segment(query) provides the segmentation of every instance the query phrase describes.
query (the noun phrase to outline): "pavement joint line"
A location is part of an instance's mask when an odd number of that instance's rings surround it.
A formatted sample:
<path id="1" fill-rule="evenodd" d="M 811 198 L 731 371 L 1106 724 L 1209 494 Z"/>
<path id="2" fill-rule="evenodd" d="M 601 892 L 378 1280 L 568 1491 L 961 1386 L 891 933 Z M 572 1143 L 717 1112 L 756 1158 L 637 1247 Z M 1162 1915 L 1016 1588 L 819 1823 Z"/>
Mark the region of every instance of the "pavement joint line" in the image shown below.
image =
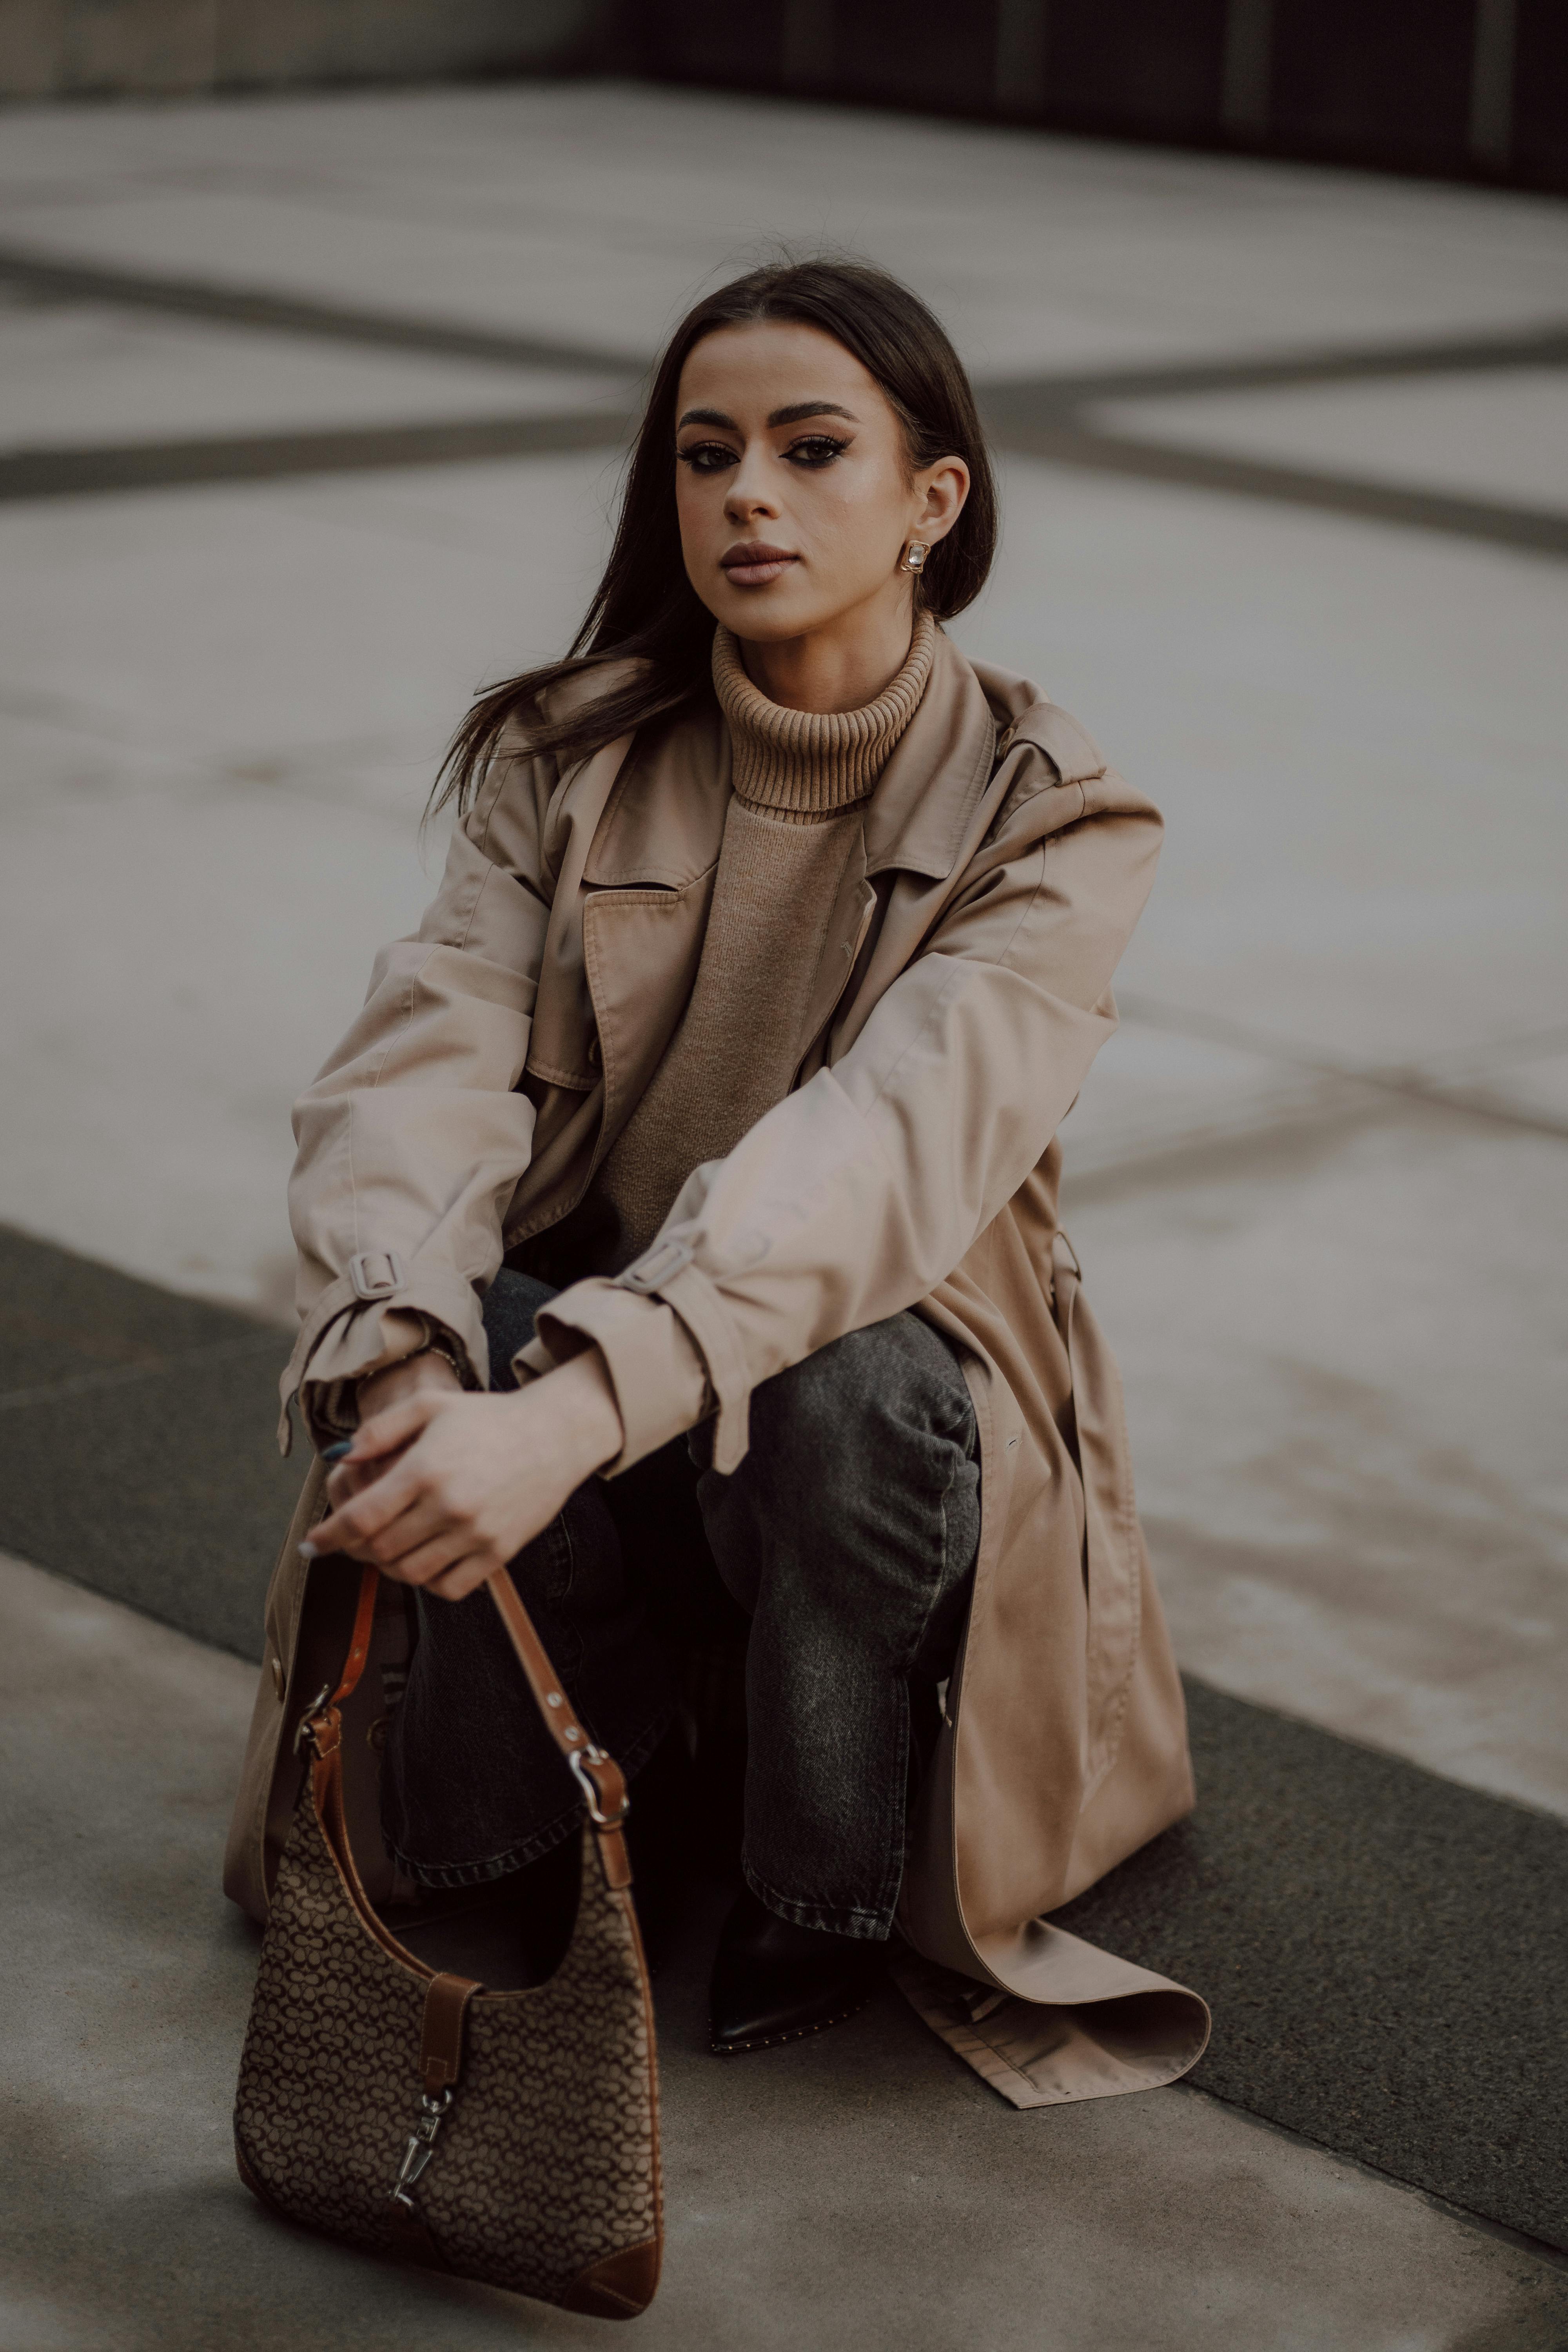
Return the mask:
<path id="1" fill-rule="evenodd" d="M 0 244 L 0 282 L 64 303 L 102 303 L 363 346 L 474 361 L 497 365 L 641 378 L 647 357 L 581 345 L 565 340 L 382 311 L 280 292 L 67 260 L 13 246 Z"/>
<path id="2" fill-rule="evenodd" d="M 1073 468 L 1233 495 L 1341 515 L 1351 520 L 1387 522 L 1554 558 L 1568 558 L 1568 512 L 1533 508 L 1234 455 L 1062 422 L 1060 410 L 1046 403 L 1038 424 L 1018 420 L 992 430 L 995 444 L 1014 453 Z"/>
<path id="3" fill-rule="evenodd" d="M 122 304 L 333 340 L 521 365 L 642 377 L 650 365 L 650 354 L 612 351 L 509 331 L 471 327 L 403 312 L 384 312 L 313 298 L 68 259 L 15 245 L 0 244 L 0 280 L 61 299 Z M 1568 320 L 1551 320 L 1537 326 L 1413 341 L 1040 373 L 993 380 L 980 385 L 982 398 L 998 403 L 1047 396 L 1076 406 L 1089 400 L 1394 378 L 1408 375 L 1568 364 Z"/>
<path id="4" fill-rule="evenodd" d="M 189 438 L 82 447 L 41 446 L 0 453 L 0 502 L 223 484 L 370 470 L 398 470 L 432 465 L 620 447 L 633 421 L 624 410 L 574 409 L 407 425 Z"/>
<path id="5" fill-rule="evenodd" d="M 1084 414 L 1094 401 L 1242 389 L 1256 390 L 1568 364 L 1568 323 L 1551 321 L 1537 327 L 1420 341 L 1019 377 L 977 386 L 988 432 L 1001 449 L 1079 469 L 1223 493 L 1412 528 L 1559 560 L 1568 559 L 1568 513 L 1205 450 L 1099 427 Z M 622 444 L 634 421 L 629 413 L 577 409 L 550 415 L 68 448 L 48 446 L 0 454 L 0 502 L 529 456 Z M 585 352 L 569 343 L 260 291 L 72 262 L 0 245 L 0 282 L 64 301 L 98 301 L 384 348 L 526 365 L 643 376 L 647 359 Z"/>
<path id="6" fill-rule="evenodd" d="M 168 1353 L 143 1363 L 69 1375 L 60 1381 L 27 1388 L 0 1391 L 0 1412 L 25 1409 L 74 1396 L 124 1387 L 204 1364 L 212 1364 L 278 1350 L 289 1335 L 281 1326 L 193 1349 Z"/>
<path id="7" fill-rule="evenodd" d="M 1568 1118 L 1530 1112 L 1497 1101 L 1483 1093 L 1444 1080 L 1431 1064 L 1366 1066 L 1342 1063 L 1313 1047 L 1280 1039 L 1220 1015 L 1181 1007 L 1137 992 L 1118 995 L 1119 1011 L 1133 1024 L 1211 1042 L 1293 1066 L 1331 1080 L 1458 1109 L 1491 1122 L 1568 1140 Z M 1500 1051 L 1513 1061 L 1568 1043 L 1568 1030 L 1554 1027 L 1507 1042 Z M 1473 1067 L 1478 1055 L 1467 1055 L 1464 1066 Z"/>
<path id="8" fill-rule="evenodd" d="M 0 503 L 425 467 L 622 447 L 636 420 L 625 410 L 577 409 L 479 419 L 82 446 L 44 446 L 0 453 Z M 1552 559 L 1568 559 L 1568 514 L 1243 457 L 1060 423 L 1050 407 L 1039 425 L 992 428 L 994 446 L 1013 454 L 1075 469 L 1232 495 L 1363 520 L 1390 523 Z"/>
<path id="9" fill-rule="evenodd" d="M 982 398 L 1002 409 L 1011 401 L 1035 404 L 1047 398 L 1071 409 L 1097 402 L 1405 379 L 1414 376 L 1568 366 L 1568 320 L 1553 320 L 1536 327 L 1453 337 L 1260 354 L 1057 372 L 988 380 L 978 387 Z"/>

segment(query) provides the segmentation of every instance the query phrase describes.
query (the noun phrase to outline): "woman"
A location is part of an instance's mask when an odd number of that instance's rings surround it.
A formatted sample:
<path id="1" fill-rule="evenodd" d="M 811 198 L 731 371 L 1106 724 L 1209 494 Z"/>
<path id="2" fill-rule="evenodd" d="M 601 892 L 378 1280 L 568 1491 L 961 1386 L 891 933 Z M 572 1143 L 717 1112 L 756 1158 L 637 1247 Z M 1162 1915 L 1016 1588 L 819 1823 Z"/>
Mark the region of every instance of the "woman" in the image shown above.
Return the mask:
<path id="1" fill-rule="evenodd" d="M 1192 1803 L 1181 1698 L 1131 1498 L 1116 1380 L 1057 1224 L 1058 1128 L 1114 1018 L 1110 976 L 1152 880 L 1161 820 L 1033 686 L 966 660 L 939 627 L 984 585 L 996 537 L 994 490 L 970 386 L 942 329 L 911 293 L 872 268 L 825 261 L 759 269 L 697 305 L 655 376 L 608 567 L 571 657 L 491 689 L 459 730 L 445 782 L 460 812 L 442 887 L 416 938 L 384 951 L 359 1020 L 299 1107 L 293 1187 L 303 1327 L 285 1383 L 321 1449 L 353 1440 L 304 1551 L 367 1559 L 420 1593 L 418 1641 L 386 1748 L 384 1829 L 402 1872 L 426 1888 L 515 1878 L 560 1845 L 582 1818 L 576 1789 L 533 1722 L 480 1580 L 509 1564 L 586 1723 L 656 1801 L 679 1738 L 671 1654 L 741 1633 L 749 1723 L 742 1892 L 724 1927 L 711 1981 L 714 2047 L 753 2048 L 835 2022 L 868 1996 L 894 1930 L 955 1977 L 906 1979 L 931 2020 L 997 2080 L 975 2017 L 1010 1991 L 1058 2011 L 1032 2056 L 1013 2024 L 1006 2067 L 1045 2098 L 1167 2081 L 1197 2055 L 1201 2004 L 1039 1922 Z M 282 1722 L 265 1688 L 230 1884 L 258 1909 L 269 1761 Z M 273 1599 L 277 1650 L 298 1619 L 298 1570 Z"/>

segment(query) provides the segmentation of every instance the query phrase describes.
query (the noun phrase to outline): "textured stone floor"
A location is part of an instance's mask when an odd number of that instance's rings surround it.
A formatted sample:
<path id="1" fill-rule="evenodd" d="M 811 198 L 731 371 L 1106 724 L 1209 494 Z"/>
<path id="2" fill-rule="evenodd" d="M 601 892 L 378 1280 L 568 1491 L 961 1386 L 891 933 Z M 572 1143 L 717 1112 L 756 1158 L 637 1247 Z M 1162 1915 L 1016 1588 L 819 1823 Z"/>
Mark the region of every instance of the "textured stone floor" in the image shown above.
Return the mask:
<path id="1" fill-rule="evenodd" d="M 635 2336 L 648 2347 L 944 2352 L 975 2340 L 1004 2352 L 1211 2352 L 1216 2341 L 1272 2352 L 1549 2352 L 1568 2336 L 1568 2272 L 1397 2187 L 1188 2090 L 1019 2115 L 956 2063 L 893 1994 L 832 2035 L 748 2061 L 712 2059 L 702 2034 L 703 1941 L 696 1933 L 658 1987 L 669 2233 L 664 2285 Z M 605 2325 L 363 2258 L 266 2219 L 234 2176 L 228 2114 L 256 1950 L 254 1934 L 220 1898 L 216 1876 L 252 1677 L 244 1666 L 109 1601 L 0 1555 L 0 1641 L 7 1898 L 0 1942 L 9 1994 L 1 2032 L 9 2121 L 0 2157 L 0 2338 L 8 2352 L 273 2352 L 300 2344 L 364 2352 L 411 2340 L 456 2348 L 602 2342 Z"/>
<path id="2" fill-rule="evenodd" d="M 1162 879 L 1122 972 L 1123 1022 L 1066 1126 L 1068 1224 L 1125 1370 L 1141 1497 L 1184 1665 L 1208 1684 L 1506 1800 L 1568 1815 L 1561 1696 L 1568 1629 L 1565 959 L 1568 215 L 1552 201 L 695 95 L 560 86 L 8 113 L 0 127 L 0 1073 L 7 1115 L 0 1220 L 162 1287 L 288 1319 L 288 1104 L 356 1005 L 375 944 L 415 923 L 441 851 L 416 819 L 441 744 L 474 685 L 563 644 L 592 586 L 616 479 L 616 435 L 636 369 L 695 289 L 781 240 L 851 245 L 911 277 L 951 322 L 996 424 L 1006 525 L 994 583 L 954 635 L 1047 687 L 1168 813 Z M 667 2295 L 644 2328 L 684 2343 L 1057 2344 L 1525 2348 L 1568 2336 L 1539 2260 L 1188 2092 L 1032 2119 L 1004 2116 L 892 2008 L 775 2072 L 757 2110 L 712 2095 L 692 2031 L 696 1960 L 668 1992 L 672 2162 L 687 2167 Z M 32 1983 L 5 2346 L 325 2342 L 515 2340 L 516 2315 L 267 2231 L 227 2181 L 222 2118 L 250 1953 L 211 1897 L 211 1858 L 244 1680 L 234 1662 L 15 1570 L 29 1664 L 10 1913 Z M 138 1316 L 89 1274 L 106 1353 L 50 1355 L 51 1314 L 79 1277 L 50 1275 L 36 1315 L 17 1276 L 0 1413 L 39 1557 L 242 1646 L 233 1560 L 216 1570 L 225 1479 L 258 1529 L 268 1510 L 267 1348 L 209 1365 L 170 1300 Z M 42 1475 L 88 1425 L 142 1470 L 118 1549 L 113 1493 Z M 172 1444 L 195 1505 L 166 1539 L 146 1465 Z M 185 1748 L 142 1687 L 190 1705 Z M 539 2342 L 574 2341 L 584 2324 L 529 2317 Z"/>

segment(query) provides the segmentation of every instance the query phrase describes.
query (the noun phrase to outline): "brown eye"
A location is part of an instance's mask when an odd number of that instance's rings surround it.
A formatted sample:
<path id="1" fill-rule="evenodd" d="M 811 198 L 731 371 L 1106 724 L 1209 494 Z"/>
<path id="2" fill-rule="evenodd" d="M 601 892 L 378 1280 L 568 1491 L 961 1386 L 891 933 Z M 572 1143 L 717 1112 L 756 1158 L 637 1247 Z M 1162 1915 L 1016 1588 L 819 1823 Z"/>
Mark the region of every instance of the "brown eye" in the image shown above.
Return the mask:
<path id="1" fill-rule="evenodd" d="M 830 464 L 841 455 L 848 446 L 847 441 L 826 435 L 811 435 L 793 443 L 784 454 L 790 463 L 816 470 Z"/>
<path id="2" fill-rule="evenodd" d="M 736 462 L 735 453 L 724 445 L 711 442 L 704 442 L 679 447 L 676 453 L 679 461 L 699 474 L 715 473 Z"/>

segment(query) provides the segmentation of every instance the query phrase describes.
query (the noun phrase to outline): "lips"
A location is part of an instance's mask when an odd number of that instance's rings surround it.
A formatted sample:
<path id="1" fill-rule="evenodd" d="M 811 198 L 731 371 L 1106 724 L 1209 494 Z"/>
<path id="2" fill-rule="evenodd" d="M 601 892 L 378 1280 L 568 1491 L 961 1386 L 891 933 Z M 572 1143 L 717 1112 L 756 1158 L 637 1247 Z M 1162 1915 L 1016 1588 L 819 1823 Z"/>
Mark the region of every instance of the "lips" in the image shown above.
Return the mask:
<path id="1" fill-rule="evenodd" d="M 731 583 L 742 586 L 762 586 L 780 577 L 798 558 L 791 551 L 764 541 L 751 541 L 730 549 L 720 562 Z"/>

